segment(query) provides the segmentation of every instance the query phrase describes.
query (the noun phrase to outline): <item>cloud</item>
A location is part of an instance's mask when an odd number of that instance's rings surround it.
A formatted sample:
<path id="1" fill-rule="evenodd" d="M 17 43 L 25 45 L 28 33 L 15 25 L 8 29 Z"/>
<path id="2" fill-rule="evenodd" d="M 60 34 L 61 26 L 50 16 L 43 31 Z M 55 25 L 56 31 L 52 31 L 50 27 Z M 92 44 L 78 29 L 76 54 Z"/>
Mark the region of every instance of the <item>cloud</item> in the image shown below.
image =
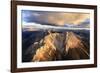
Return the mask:
<path id="1" fill-rule="evenodd" d="M 69 24 L 78 25 L 85 21 L 85 20 L 89 18 L 89 14 L 75 13 L 52 13 L 54 14 L 49 14 L 47 18 L 48 19 L 48 23 L 49 21 L 50 23 L 62 26 L 65 24 Z"/>
<path id="2" fill-rule="evenodd" d="M 44 30 L 55 30 L 53 31 L 62 30 L 69 30 L 67 31 L 74 30 L 89 30 L 89 28 L 85 28 L 71 27 L 65 27 L 57 26 L 59 27 L 48 25 L 46 25 L 34 23 L 24 23 L 22 26 L 23 31 L 31 31 Z"/>
<path id="3" fill-rule="evenodd" d="M 85 25 L 81 23 L 84 23 L 87 19 L 91 19 L 90 18 L 89 14 L 83 13 L 71 13 L 71 12 L 69 13 L 65 12 L 67 13 L 63 12 L 48 12 L 44 11 L 46 12 L 40 11 L 35 11 L 23 10 L 22 13 L 22 17 L 23 21 L 28 22 L 34 22 L 38 23 L 43 24 L 43 23 L 48 25 L 49 24 L 60 26 L 64 26 L 65 24 L 72 25 L 81 25 L 79 24 Z"/>

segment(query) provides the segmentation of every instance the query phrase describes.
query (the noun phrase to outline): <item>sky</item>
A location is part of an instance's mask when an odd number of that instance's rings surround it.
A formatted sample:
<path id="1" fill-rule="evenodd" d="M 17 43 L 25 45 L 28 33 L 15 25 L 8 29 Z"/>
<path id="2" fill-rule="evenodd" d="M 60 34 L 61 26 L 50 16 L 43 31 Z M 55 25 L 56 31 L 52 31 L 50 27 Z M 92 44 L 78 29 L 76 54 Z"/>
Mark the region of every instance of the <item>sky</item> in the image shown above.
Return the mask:
<path id="1" fill-rule="evenodd" d="M 27 10 L 22 10 L 22 25 L 25 26 L 34 25 L 36 27 L 37 25 L 37 27 L 41 25 L 51 27 L 51 26 L 64 27 L 70 27 L 75 28 L 73 27 L 82 28 L 89 28 L 90 26 L 90 18 L 89 14 L 83 13 L 79 13 L 65 12 L 52 12 L 48 11 L 50 12 L 46 11 L 41 11 Z"/>

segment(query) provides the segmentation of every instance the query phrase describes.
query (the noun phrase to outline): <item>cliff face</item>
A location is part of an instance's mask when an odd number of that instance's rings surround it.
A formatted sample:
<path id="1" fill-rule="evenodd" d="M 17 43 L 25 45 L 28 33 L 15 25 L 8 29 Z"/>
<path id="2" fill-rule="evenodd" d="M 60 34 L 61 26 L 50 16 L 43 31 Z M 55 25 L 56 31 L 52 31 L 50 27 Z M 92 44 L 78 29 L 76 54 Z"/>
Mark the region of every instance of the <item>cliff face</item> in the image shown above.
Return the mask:
<path id="1" fill-rule="evenodd" d="M 48 61 L 57 60 L 61 60 L 61 54 L 63 49 L 62 46 L 63 48 L 63 43 L 64 39 L 63 36 L 64 38 L 63 34 L 55 33 L 50 33 L 50 31 L 48 35 L 44 37 L 44 42 L 43 40 L 44 45 L 42 47 L 41 45 L 39 49 L 38 47 L 38 51 L 37 49 L 35 56 L 34 54 L 32 61 Z"/>
<path id="2" fill-rule="evenodd" d="M 89 48 L 86 43 L 87 42 L 85 42 L 80 38 L 81 37 L 77 35 L 72 32 L 67 32 L 66 39 L 66 43 L 64 44 L 66 44 L 65 48 L 67 53 L 66 54 L 66 59 L 88 59 L 89 57 L 89 50 L 88 52 Z"/>
<path id="3" fill-rule="evenodd" d="M 36 48 L 35 54 L 33 56 L 32 61 L 49 61 L 64 60 L 70 60 L 85 59 L 89 59 L 89 48 L 85 42 L 80 38 L 80 36 L 72 32 L 60 33 L 56 33 L 58 32 L 53 33 L 49 32 L 49 34 L 44 37 L 41 42 L 42 44 L 41 46 L 39 45 L 38 44 L 39 48 Z"/>

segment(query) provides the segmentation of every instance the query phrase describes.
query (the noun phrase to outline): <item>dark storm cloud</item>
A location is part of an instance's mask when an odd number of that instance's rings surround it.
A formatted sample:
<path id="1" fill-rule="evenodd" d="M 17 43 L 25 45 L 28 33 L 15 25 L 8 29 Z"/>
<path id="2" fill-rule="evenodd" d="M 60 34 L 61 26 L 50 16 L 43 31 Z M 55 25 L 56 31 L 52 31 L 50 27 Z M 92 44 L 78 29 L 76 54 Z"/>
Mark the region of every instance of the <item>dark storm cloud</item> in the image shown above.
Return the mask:
<path id="1" fill-rule="evenodd" d="M 33 23 L 31 22 L 35 23 L 33 22 L 42 24 L 46 25 L 44 24 L 49 25 L 55 25 L 62 26 L 66 25 L 66 24 L 70 26 L 70 25 L 73 26 L 78 26 L 76 25 L 80 26 L 81 26 L 81 25 L 86 27 L 89 26 L 90 18 L 89 19 L 89 14 L 79 13 L 70 13 L 58 12 L 54 12 L 40 11 L 25 10 L 22 10 L 22 19 L 24 22 L 28 22 L 31 23 L 29 22 Z"/>

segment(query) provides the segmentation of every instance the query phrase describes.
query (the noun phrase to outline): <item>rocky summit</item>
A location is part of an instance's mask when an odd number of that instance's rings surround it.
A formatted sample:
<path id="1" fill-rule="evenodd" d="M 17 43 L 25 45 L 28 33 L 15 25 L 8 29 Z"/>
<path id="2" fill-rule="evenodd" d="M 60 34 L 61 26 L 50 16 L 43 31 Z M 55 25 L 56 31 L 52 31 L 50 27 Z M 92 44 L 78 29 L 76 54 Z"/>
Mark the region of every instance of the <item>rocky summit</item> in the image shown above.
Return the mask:
<path id="1" fill-rule="evenodd" d="M 53 33 L 49 31 L 48 34 L 49 32 L 49 34 L 45 36 L 42 40 L 42 41 L 40 39 L 39 43 L 41 41 L 42 45 L 40 45 L 42 46 L 38 45 L 39 48 L 36 48 L 36 50 L 33 56 L 32 55 L 32 60 L 30 61 L 50 61 L 65 60 L 74 60 L 85 59 L 89 59 L 89 48 L 85 41 L 82 40 L 81 37 L 73 32 L 69 32 L 61 33 L 53 32 Z M 32 49 L 34 49 L 33 47 Z"/>
<path id="2" fill-rule="evenodd" d="M 88 59 L 90 58 L 89 53 L 89 36 L 87 32 L 86 33 L 82 32 L 74 32 L 70 31 L 58 32 L 47 31 L 45 32 L 35 32 L 35 33 L 34 35 L 32 31 L 30 36 L 28 31 L 28 35 L 23 37 L 25 37 L 25 38 L 22 43 L 23 44 L 22 59 L 23 57 L 22 61 L 24 62 L 28 62 L 33 61 L 31 62 L 40 61 L 51 61 L 72 60 Z"/>

